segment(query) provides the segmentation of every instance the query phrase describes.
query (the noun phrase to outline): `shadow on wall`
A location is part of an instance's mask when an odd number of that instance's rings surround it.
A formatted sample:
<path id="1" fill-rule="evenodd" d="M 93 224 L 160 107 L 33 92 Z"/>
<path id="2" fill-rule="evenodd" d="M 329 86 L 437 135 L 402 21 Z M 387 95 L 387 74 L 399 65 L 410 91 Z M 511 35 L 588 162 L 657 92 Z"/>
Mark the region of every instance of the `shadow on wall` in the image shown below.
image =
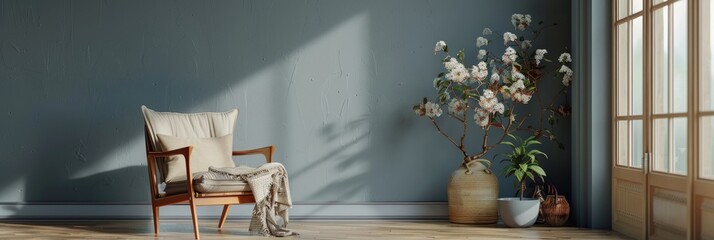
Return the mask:
<path id="1" fill-rule="evenodd" d="M 374 158 L 370 158 L 368 153 L 370 133 L 369 122 L 365 117 L 345 124 L 345 126 L 338 126 L 335 123 L 326 125 L 321 131 L 322 136 L 325 138 L 325 142 L 332 146 L 330 151 L 316 161 L 315 164 L 321 164 L 328 165 L 330 169 L 335 169 L 332 173 L 327 174 L 337 180 L 331 182 L 320 188 L 314 189 L 312 195 L 320 197 L 325 199 L 318 199 L 312 200 L 333 201 L 343 201 L 356 198 L 368 199 L 368 196 L 360 196 L 366 194 L 364 190 L 369 190 L 370 180 L 369 172 L 373 170 L 376 165 Z M 302 175 L 310 168 L 304 168 L 294 172 L 298 176 Z M 324 196 L 333 196 L 331 199 Z M 350 138 L 344 139 L 346 135 Z M 344 177 L 337 177 L 342 174 Z"/>
<path id="2" fill-rule="evenodd" d="M 241 108 L 236 143 L 247 145 L 243 149 L 271 144 L 275 139 L 277 147 L 285 147 L 289 143 L 279 140 L 283 133 L 271 132 L 266 136 L 252 137 L 249 124 L 281 124 L 285 122 L 265 122 L 271 114 L 250 108 L 274 109 L 276 113 L 286 112 L 289 99 L 274 97 L 270 88 L 265 95 L 242 96 L 267 91 L 249 80 L 256 78 L 286 87 L 286 79 L 260 76 L 268 67 L 281 64 L 306 44 L 362 10 L 356 3 L 338 7 L 333 4 L 289 1 L 284 2 L 252 1 L 210 3 L 172 2 L 168 5 L 157 2 L 132 1 L 79 3 L 70 1 L 27 2 L 2 2 L 0 20 L 0 72 L 4 72 L 0 85 L 4 116 L 0 120 L 4 126 L 14 126 L 3 130 L 0 141 L 4 159 L 0 160 L 0 169 L 5 179 L 0 187 L 0 202 L 11 203 L 34 202 L 97 202 L 146 203 L 149 195 L 140 105 L 145 104 L 161 111 L 193 112 L 198 111 L 220 111 L 236 107 Z M 16 208 L 16 216 L 23 216 L 22 208 Z M 260 13 L 271 12 L 270 17 Z"/>
<path id="3" fill-rule="evenodd" d="M 0 6 L 0 100 L 0 125 L 7 126 L 0 135 L 0 173 L 5 177 L 0 186 L 0 202 L 22 205 L 27 202 L 138 203 L 147 204 L 149 195 L 140 105 L 146 105 L 159 111 L 194 112 L 240 108 L 234 144 L 238 150 L 273 144 L 277 146 L 276 161 L 284 163 L 290 173 L 295 202 L 446 201 L 445 186 L 450 172 L 458 166 L 459 155 L 423 121 L 413 116 L 410 106 L 422 97 L 434 94 L 429 78 L 441 69 L 431 52 L 436 39 L 443 39 L 456 46 L 472 46 L 473 31 L 443 27 L 450 22 L 465 22 L 465 29 L 480 29 L 496 15 L 506 19 L 514 11 L 541 11 L 539 3 L 518 4 L 522 9 L 486 9 L 470 1 L 453 1 L 453 6 L 469 6 L 456 9 L 437 2 L 389 1 L 262 1 L 190 2 L 101 1 L 95 2 L 59 1 L 37 2 L 1 1 Z M 22 207 L 17 207 L 14 216 L 24 217 Z M 464 21 L 464 16 L 473 16 L 473 21 Z"/>

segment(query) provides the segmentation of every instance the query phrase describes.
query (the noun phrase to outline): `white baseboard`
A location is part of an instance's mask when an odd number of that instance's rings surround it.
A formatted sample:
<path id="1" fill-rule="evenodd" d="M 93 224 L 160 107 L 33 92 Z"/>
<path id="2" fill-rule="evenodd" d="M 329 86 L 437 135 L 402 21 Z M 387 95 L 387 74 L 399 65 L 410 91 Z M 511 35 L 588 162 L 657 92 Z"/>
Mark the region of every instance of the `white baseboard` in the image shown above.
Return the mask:
<path id="1" fill-rule="evenodd" d="M 443 202 L 368 202 L 366 203 L 296 203 L 290 211 L 290 218 L 295 219 L 446 219 L 448 215 L 447 204 Z M 96 203 L 40 203 L 12 204 L 0 204 L 0 219 L 118 219 L 152 219 L 150 204 L 118 204 Z M 190 218 L 188 205 L 172 205 L 160 208 L 160 215 L 162 219 L 186 219 Z M 246 204 L 231 207 L 229 218 L 238 219 L 245 219 L 249 218 L 254 205 Z M 200 218 L 219 218 L 223 206 L 202 206 L 197 209 Z"/>

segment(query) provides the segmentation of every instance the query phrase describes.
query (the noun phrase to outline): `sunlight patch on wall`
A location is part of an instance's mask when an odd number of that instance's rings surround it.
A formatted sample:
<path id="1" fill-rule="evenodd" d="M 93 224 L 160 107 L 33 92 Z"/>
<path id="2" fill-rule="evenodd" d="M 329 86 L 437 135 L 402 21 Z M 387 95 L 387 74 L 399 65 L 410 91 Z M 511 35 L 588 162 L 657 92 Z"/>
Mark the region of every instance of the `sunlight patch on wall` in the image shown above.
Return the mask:
<path id="1" fill-rule="evenodd" d="M 365 158 L 365 152 L 369 144 L 370 128 L 369 122 L 371 95 L 369 91 L 372 61 L 369 55 L 369 13 L 359 13 L 337 25 L 297 49 L 284 53 L 284 57 L 259 69 L 253 70 L 241 79 L 229 80 L 234 84 L 225 86 L 223 91 L 214 93 L 212 98 L 205 99 L 185 107 L 185 112 L 222 111 L 236 108 L 240 110 L 233 143 L 235 149 L 247 149 L 276 144 L 277 150 L 274 161 L 284 163 L 290 172 L 293 189 L 293 199 L 300 201 L 304 199 L 336 199 L 365 200 L 368 193 L 363 190 L 365 183 L 353 180 L 363 175 L 373 167 Z M 70 178 L 75 182 L 87 179 L 101 178 L 106 172 L 121 171 L 130 167 L 146 167 L 143 133 L 88 164 L 70 173 Z M 263 161 L 261 157 L 238 158 L 238 162 L 255 166 Z M 147 180 L 146 172 L 137 170 L 133 178 L 140 183 Z M 82 157 L 93 158 L 98 157 L 90 154 Z M 141 124 L 143 119 L 136 119 L 136 124 Z M 156 111 L 168 111 L 157 107 Z"/>

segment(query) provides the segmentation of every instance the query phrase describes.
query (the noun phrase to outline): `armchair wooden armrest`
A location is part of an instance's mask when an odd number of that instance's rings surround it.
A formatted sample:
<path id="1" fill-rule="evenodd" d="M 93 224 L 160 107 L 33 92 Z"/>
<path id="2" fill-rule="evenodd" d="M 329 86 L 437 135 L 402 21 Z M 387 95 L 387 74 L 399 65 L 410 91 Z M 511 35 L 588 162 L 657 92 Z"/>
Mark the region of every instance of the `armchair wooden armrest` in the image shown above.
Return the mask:
<path id="1" fill-rule="evenodd" d="M 158 196 L 157 179 L 156 173 L 155 171 L 156 167 L 156 163 L 157 157 L 167 157 L 177 155 L 183 155 L 185 161 L 188 191 L 193 196 L 193 177 L 190 167 L 190 156 L 194 146 L 188 146 L 186 147 L 180 148 L 168 151 L 160 152 L 147 152 L 147 159 L 149 168 L 149 172 L 151 188 L 152 194 L 156 197 Z M 166 158 L 161 159 L 165 160 Z"/>
<path id="2" fill-rule="evenodd" d="M 271 163 L 272 161 L 272 156 L 274 152 L 275 148 L 274 145 L 270 145 L 265 147 L 247 150 L 232 151 L 232 156 L 251 155 L 256 154 L 260 154 L 264 155 L 265 158 L 267 163 Z"/>
<path id="3" fill-rule="evenodd" d="M 176 155 L 184 155 L 188 161 L 188 158 L 185 156 L 190 156 L 191 151 L 192 153 L 193 147 L 191 146 L 187 146 L 187 147 L 175 149 L 173 150 L 161 152 L 149 152 L 147 153 L 148 157 L 152 158 L 159 157 L 166 157 Z"/>

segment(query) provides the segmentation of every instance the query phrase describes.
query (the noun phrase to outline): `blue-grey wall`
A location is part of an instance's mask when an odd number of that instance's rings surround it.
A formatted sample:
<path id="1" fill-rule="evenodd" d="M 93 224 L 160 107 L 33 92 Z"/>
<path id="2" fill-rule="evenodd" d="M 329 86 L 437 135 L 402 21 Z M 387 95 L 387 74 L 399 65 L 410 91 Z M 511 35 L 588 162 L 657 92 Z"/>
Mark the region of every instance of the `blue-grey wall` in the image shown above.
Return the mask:
<path id="1" fill-rule="evenodd" d="M 0 203 L 147 203 L 149 199 L 140 106 L 146 105 L 157 110 L 187 112 L 241 109 L 234 144 L 238 150 L 273 144 L 277 146 L 276 161 L 284 163 L 289 171 L 294 201 L 305 204 L 379 202 L 441 202 L 446 200 L 446 183 L 450 174 L 461 162 L 460 154 L 435 132 L 429 122 L 414 115 L 410 107 L 424 96 L 435 97 L 431 80 L 441 69 L 440 58 L 432 54 L 435 41 L 444 40 L 454 49 L 475 50 L 475 39 L 486 26 L 500 31 L 511 30 L 510 17 L 512 13 L 530 13 L 536 19 L 560 24 L 545 34 L 534 44 L 548 49 L 553 60 L 570 43 L 570 1 L 531 1 L 509 0 L 478 1 L 192 1 L 0 1 L 0 184 Z M 552 157 L 542 163 L 553 181 L 567 194 L 570 187 L 570 127 L 567 121 L 559 128 L 566 152 L 548 144 L 543 149 Z M 513 195 L 512 181 L 500 178 L 502 195 Z M 557 85 L 561 82 L 554 78 L 549 84 Z M 449 126 L 446 131 L 457 130 L 456 126 Z M 473 140 L 480 134 L 474 130 Z"/>
<path id="2" fill-rule="evenodd" d="M 611 29 L 612 9 L 611 1 L 580 1 L 574 0 L 572 5 L 574 30 L 573 35 L 573 47 L 576 54 L 574 69 L 576 78 L 581 80 L 573 83 L 573 101 L 574 105 L 572 138 L 573 142 L 573 164 L 572 209 L 579 209 L 572 214 L 572 220 L 579 226 L 602 229 L 611 229 L 611 155 L 612 151 L 611 144 L 611 84 L 612 62 Z"/>

